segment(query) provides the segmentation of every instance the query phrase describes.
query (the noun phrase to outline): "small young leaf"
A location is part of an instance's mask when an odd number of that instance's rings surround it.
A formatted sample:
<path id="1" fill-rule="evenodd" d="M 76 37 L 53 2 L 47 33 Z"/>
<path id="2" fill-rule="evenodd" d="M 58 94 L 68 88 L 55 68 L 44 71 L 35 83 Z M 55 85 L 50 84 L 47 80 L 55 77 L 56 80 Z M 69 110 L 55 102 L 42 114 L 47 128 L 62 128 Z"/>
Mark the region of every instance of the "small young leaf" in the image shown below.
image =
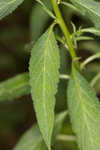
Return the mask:
<path id="1" fill-rule="evenodd" d="M 83 33 L 87 33 L 85 32 L 90 33 L 91 33 L 97 36 L 100 36 L 100 30 L 98 30 L 94 28 L 86 28 L 81 30 Z"/>
<path id="2" fill-rule="evenodd" d="M 91 20 L 94 24 L 97 29 L 100 29 L 100 2 L 99 2 L 92 0 L 70 0 L 74 5 L 77 9 L 78 8 L 80 13 L 82 13 L 82 14 L 87 16 L 87 18 L 88 16 L 90 20 L 91 18 Z"/>
<path id="3" fill-rule="evenodd" d="M 73 66 L 72 69 L 72 76 L 69 82 L 68 89 L 68 100 L 69 112 L 71 119 L 73 130 L 75 132 L 80 150 L 99 150 L 100 148 L 100 103 L 96 96 L 95 92 L 94 91 L 90 86 L 89 84 L 79 72 Z"/>
<path id="4" fill-rule="evenodd" d="M 42 35 L 35 45 L 32 50 L 32 55 L 30 61 L 30 65 L 29 69 L 30 75 L 30 81 L 32 97 L 34 104 L 35 109 L 38 122 L 40 129 L 40 130 L 47 145 L 50 150 L 51 138 L 53 129 L 54 119 L 54 114 L 55 98 L 54 94 L 55 95 L 57 91 L 57 85 L 59 78 L 59 72 L 58 72 L 60 64 L 59 57 L 59 51 L 55 38 L 53 31 L 52 33 L 52 28 L 50 27 L 47 32 Z"/>
<path id="5" fill-rule="evenodd" d="M 41 136 L 40 132 L 37 126 L 35 125 L 29 129 L 22 137 L 15 147 L 14 150 L 47 150 L 47 147 L 44 142 L 42 137 Z M 54 136 L 55 134 L 54 138 L 59 134 L 61 127 L 62 129 L 62 124 L 64 120 L 67 113 L 68 112 L 62 112 L 58 114 L 57 115 L 55 122 L 54 133 L 55 133 Z"/>
<path id="6" fill-rule="evenodd" d="M 0 0 L 0 20 L 9 14 L 13 12 L 11 11 L 13 11 L 25 0 Z"/>
<path id="7" fill-rule="evenodd" d="M 17 76 L 7 80 L 0 83 L 0 101 L 7 100 L 11 100 L 15 98 L 17 98 L 26 94 L 29 94 L 30 92 L 29 80 L 29 76 L 28 73 L 22 73 L 24 74 L 17 75 Z"/>

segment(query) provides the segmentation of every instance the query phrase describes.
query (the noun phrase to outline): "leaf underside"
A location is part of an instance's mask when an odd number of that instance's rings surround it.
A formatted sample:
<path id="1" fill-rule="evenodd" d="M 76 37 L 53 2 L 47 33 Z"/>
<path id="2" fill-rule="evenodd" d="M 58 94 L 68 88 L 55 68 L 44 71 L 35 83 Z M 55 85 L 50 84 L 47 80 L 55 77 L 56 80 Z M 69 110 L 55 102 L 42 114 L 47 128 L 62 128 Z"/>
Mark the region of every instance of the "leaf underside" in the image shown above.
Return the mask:
<path id="1" fill-rule="evenodd" d="M 100 2 L 99 2 L 92 0 L 70 0 L 74 5 L 77 9 L 78 8 L 80 13 L 88 17 L 94 24 L 97 29 L 100 29 Z"/>
<path id="2" fill-rule="evenodd" d="M 37 126 L 35 125 L 29 129 L 22 137 L 20 141 L 18 143 L 14 149 L 15 150 L 44 150 L 40 148 L 40 145 L 43 144 L 44 146 L 44 143 L 41 136 L 40 132 Z M 44 149 L 45 150 L 47 150 L 46 145 Z"/>
<path id="3" fill-rule="evenodd" d="M 100 105 L 99 100 L 98 100 L 94 91 L 90 86 L 88 82 L 84 79 L 80 73 L 76 71 L 76 70 L 73 65 L 72 74 L 72 76 L 69 82 L 68 89 L 68 100 L 69 112 L 71 119 L 73 130 L 75 133 L 77 137 L 77 140 L 80 150 L 100 150 Z"/>
<path id="4" fill-rule="evenodd" d="M 57 84 L 59 80 L 59 65 L 60 67 L 59 60 L 59 50 L 55 39 L 54 32 L 53 34 L 51 27 L 47 32 L 42 35 L 35 45 L 32 50 L 32 55 L 31 55 L 29 71 L 30 73 L 30 81 L 32 97 L 34 104 L 35 109 L 38 123 L 40 128 L 40 130 L 47 145 L 50 150 L 50 148 L 51 138 L 53 129 L 54 121 L 54 113 L 55 99 L 55 95 L 57 91 Z"/>
<path id="5" fill-rule="evenodd" d="M 7 80 L 0 83 L 0 101 L 11 100 L 15 99 L 16 98 L 20 97 L 26 94 L 29 94 L 30 92 L 29 79 L 29 75 L 26 71 L 26 73 L 23 73 L 16 76 L 12 78 Z"/>
<path id="6" fill-rule="evenodd" d="M 0 20 L 11 13 L 13 12 L 11 11 L 13 11 L 25 0 L 0 0 Z"/>
<path id="7" fill-rule="evenodd" d="M 28 128 L 28 131 L 26 131 L 17 144 L 14 148 L 13 150 L 47 150 L 47 147 L 44 142 L 42 137 L 41 136 L 39 129 L 37 126 L 38 125 L 36 125 L 32 126 L 29 130 Z M 58 135 L 62 127 L 63 122 L 66 116 L 67 112 L 62 112 L 58 114 L 57 115 L 55 121 L 54 131 L 55 135 L 53 139 L 53 142 L 56 136 L 57 135 Z"/>

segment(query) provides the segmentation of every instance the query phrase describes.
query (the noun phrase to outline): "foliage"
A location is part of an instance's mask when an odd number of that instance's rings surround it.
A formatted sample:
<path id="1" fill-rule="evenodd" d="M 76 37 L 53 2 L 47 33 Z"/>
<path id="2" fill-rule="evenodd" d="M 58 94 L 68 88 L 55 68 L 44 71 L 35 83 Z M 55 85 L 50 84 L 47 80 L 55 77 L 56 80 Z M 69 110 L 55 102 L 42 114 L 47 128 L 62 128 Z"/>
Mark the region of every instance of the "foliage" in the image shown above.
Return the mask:
<path id="1" fill-rule="evenodd" d="M 1 73 L 0 80 L 4 80 L 6 76 L 5 70 L 11 73 L 8 79 L 0 82 L 0 107 L 6 107 L 2 104 L 10 104 L 16 101 L 20 98 L 20 100 L 29 98 L 30 104 L 29 109 L 26 105 L 27 113 L 30 109 L 35 111 L 35 116 L 32 112 L 32 118 L 36 117 L 36 121 L 31 120 L 30 126 L 32 125 L 21 137 L 16 145 L 14 144 L 13 150 L 49 150 L 54 149 L 63 150 L 67 149 L 72 150 L 99 150 L 100 148 L 100 105 L 99 99 L 100 89 L 100 54 L 99 50 L 100 46 L 100 2 L 96 0 L 37 0 L 33 1 L 19 0 L 0 0 L 0 18 L 3 22 L 8 21 L 12 25 L 7 27 L 3 26 L 4 30 L 0 30 L 1 34 L 0 40 L 1 46 L 8 48 L 6 55 L 0 48 L 0 71 Z M 3 123 L 4 118 L 1 112 L 1 108 L 0 113 L 3 119 L 0 120 L 0 126 L 3 130 L 0 133 L 0 141 L 2 138 L 2 134 L 12 132 L 13 125 L 10 127 L 12 123 L 7 122 L 7 128 L 5 123 Z M 25 101 L 22 101 L 24 107 L 20 111 L 15 109 L 7 117 L 13 114 L 12 120 L 17 123 L 18 120 L 23 122 L 24 118 L 20 115 L 20 112 L 24 114 L 25 112 L 24 108 Z M 16 21 L 13 23 L 11 14 L 14 10 Z M 11 77 L 12 73 L 15 74 L 19 73 L 17 76 Z M 19 23 L 23 19 L 24 21 L 23 25 Z M 29 20 L 29 24 L 27 24 L 28 18 Z M 22 12 L 22 18 L 20 15 Z M 20 4 L 21 6 L 17 8 Z M 0 26 L 2 27 L 1 22 Z M 25 20 L 24 19 L 25 14 Z"/>

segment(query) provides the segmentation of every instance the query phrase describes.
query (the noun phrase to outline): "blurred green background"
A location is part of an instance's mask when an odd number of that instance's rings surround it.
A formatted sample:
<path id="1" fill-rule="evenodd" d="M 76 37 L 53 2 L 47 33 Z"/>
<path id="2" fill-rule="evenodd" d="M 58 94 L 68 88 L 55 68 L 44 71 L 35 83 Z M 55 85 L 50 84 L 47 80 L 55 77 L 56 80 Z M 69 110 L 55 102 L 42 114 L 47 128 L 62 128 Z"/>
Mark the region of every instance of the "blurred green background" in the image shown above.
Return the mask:
<path id="1" fill-rule="evenodd" d="M 28 71 L 29 60 L 30 56 L 31 48 L 34 44 L 36 40 L 43 33 L 47 27 L 51 24 L 52 20 L 41 8 L 39 4 L 38 4 L 32 0 L 24 0 L 24 3 L 20 6 L 11 14 L 0 21 L 0 81 L 8 79 L 18 74 Z M 0 102 L 0 150 L 11 150 L 15 145 L 18 141 L 23 133 L 33 125 L 36 121 L 32 100 L 30 94 L 22 97 L 11 102 L 7 101 L 3 102 Z M 71 20 L 75 24 L 77 29 L 81 26 L 84 27 L 89 27 L 93 24 L 85 17 L 81 16 L 76 12 L 67 7 L 63 6 L 62 5 L 61 9 L 67 25 L 68 25 L 70 32 L 72 32 Z M 84 41 L 78 42 L 77 52 L 79 56 L 81 56 L 83 60 L 94 53 L 99 52 L 100 46 L 100 41 L 98 37 L 94 37 L 94 35 L 90 34 L 89 35 L 97 40 L 90 41 Z M 61 80 L 59 84 L 58 91 L 56 98 L 57 103 L 55 109 L 56 113 L 61 111 L 67 109 L 66 98 L 67 81 Z M 61 64 L 60 73 L 70 73 L 70 64 L 71 60 L 69 55 L 65 48 L 58 42 L 60 48 Z M 100 61 L 97 60 L 87 66 L 87 67 L 84 71 L 86 78 L 90 81 L 94 75 L 100 71 Z M 77 150 L 77 147 L 75 143 L 59 142 L 59 141 L 55 143 L 54 149 L 61 150 Z M 66 119 L 63 126 L 62 133 L 67 134 L 71 134 L 72 132 L 70 124 L 68 119 Z M 98 97 L 99 95 L 100 87 L 99 82 L 95 87 Z M 51 9 L 50 2 L 44 0 L 45 4 Z M 61 30 L 60 32 L 58 27 L 54 30 L 60 35 L 62 35 Z"/>

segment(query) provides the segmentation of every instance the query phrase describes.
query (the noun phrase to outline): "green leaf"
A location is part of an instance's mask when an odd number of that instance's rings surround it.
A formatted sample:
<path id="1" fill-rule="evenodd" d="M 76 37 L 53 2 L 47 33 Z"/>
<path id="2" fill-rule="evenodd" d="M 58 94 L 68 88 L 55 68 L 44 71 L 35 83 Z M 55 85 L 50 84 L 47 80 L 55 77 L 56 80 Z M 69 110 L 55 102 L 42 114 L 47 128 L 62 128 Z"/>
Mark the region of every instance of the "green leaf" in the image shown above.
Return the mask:
<path id="1" fill-rule="evenodd" d="M 15 147 L 14 150 L 47 150 L 47 148 L 41 136 L 39 129 L 35 124 L 34 126 L 29 129 L 22 137 Z M 54 133 L 56 134 L 54 134 L 55 136 L 53 137 L 56 137 L 57 133 L 58 135 L 62 126 L 62 124 L 64 120 L 67 113 L 68 112 L 62 112 L 58 114 L 57 115 L 55 122 Z"/>
<path id="2" fill-rule="evenodd" d="M 86 29 L 81 29 L 81 32 L 86 33 L 84 32 L 95 34 L 93 35 L 100 36 L 100 30 L 98 30 L 94 28 L 84 28 Z"/>
<path id="3" fill-rule="evenodd" d="M 48 21 L 50 20 L 50 16 L 45 12 L 43 8 L 40 4 L 41 3 L 36 3 L 32 10 L 30 20 L 30 35 L 32 40 L 36 40 L 40 37 L 44 30 L 47 26 Z M 45 7 L 51 11 L 52 11 L 52 8 L 50 0 L 42 0 L 42 2 L 45 6 Z M 37 16 L 38 18 L 38 24 L 37 21 Z"/>
<path id="4" fill-rule="evenodd" d="M 13 12 L 11 11 L 13 11 L 25 0 L 0 0 L 0 20 L 9 14 Z"/>
<path id="5" fill-rule="evenodd" d="M 41 6 L 45 12 L 46 13 L 51 17 L 51 18 L 56 19 L 56 18 L 52 12 L 52 11 L 49 10 L 41 0 L 36 0 Z"/>
<path id="6" fill-rule="evenodd" d="M 30 29 L 31 39 L 34 40 L 35 40 L 41 35 L 45 28 L 48 21 L 49 21 L 50 17 L 49 18 L 48 13 L 47 15 L 41 7 L 40 4 L 36 3 L 35 7 L 33 7 L 30 19 Z M 38 18 L 38 24 L 37 21 L 37 16 Z"/>
<path id="7" fill-rule="evenodd" d="M 91 19 L 91 20 L 94 24 L 97 29 L 100 29 L 100 2 L 99 2 L 92 0 L 70 0 L 74 5 L 77 9 L 78 8 L 80 13 L 86 16 L 90 19 Z"/>
<path id="8" fill-rule="evenodd" d="M 42 150 L 41 148 L 40 147 L 41 143 L 45 144 L 44 143 L 42 139 L 40 132 L 37 126 L 36 125 L 34 126 L 27 131 L 22 137 L 21 139 L 15 147 L 14 150 Z M 43 150 L 45 150 L 47 149 L 45 145 L 45 148 Z"/>
<path id="9" fill-rule="evenodd" d="M 52 28 L 49 28 L 49 30 L 47 32 L 42 35 L 35 45 L 32 50 L 32 55 L 31 55 L 29 71 L 30 73 L 30 81 L 32 97 L 34 104 L 35 109 L 38 122 L 41 132 L 46 143 L 49 149 L 50 149 L 51 139 L 53 129 L 54 119 L 54 115 L 55 99 L 55 95 L 57 91 L 57 84 L 59 80 L 59 72 L 58 72 L 60 64 L 59 55 L 59 51 L 55 38 L 53 31 L 52 33 Z"/>
<path id="10" fill-rule="evenodd" d="M 17 76 L 7 80 L 0 83 L 0 101 L 7 100 L 11 100 L 15 98 L 17 98 L 26 94 L 29 94 L 30 92 L 29 80 L 29 76 L 28 73 L 22 73 L 24 74 L 17 75 Z"/>
<path id="11" fill-rule="evenodd" d="M 71 119 L 73 130 L 75 133 L 77 137 L 77 140 L 80 150 L 99 150 L 100 148 L 100 103 L 94 91 L 90 86 L 89 84 L 85 79 L 73 66 L 72 69 L 72 77 L 69 82 L 68 89 L 68 100 L 69 112 Z"/>

